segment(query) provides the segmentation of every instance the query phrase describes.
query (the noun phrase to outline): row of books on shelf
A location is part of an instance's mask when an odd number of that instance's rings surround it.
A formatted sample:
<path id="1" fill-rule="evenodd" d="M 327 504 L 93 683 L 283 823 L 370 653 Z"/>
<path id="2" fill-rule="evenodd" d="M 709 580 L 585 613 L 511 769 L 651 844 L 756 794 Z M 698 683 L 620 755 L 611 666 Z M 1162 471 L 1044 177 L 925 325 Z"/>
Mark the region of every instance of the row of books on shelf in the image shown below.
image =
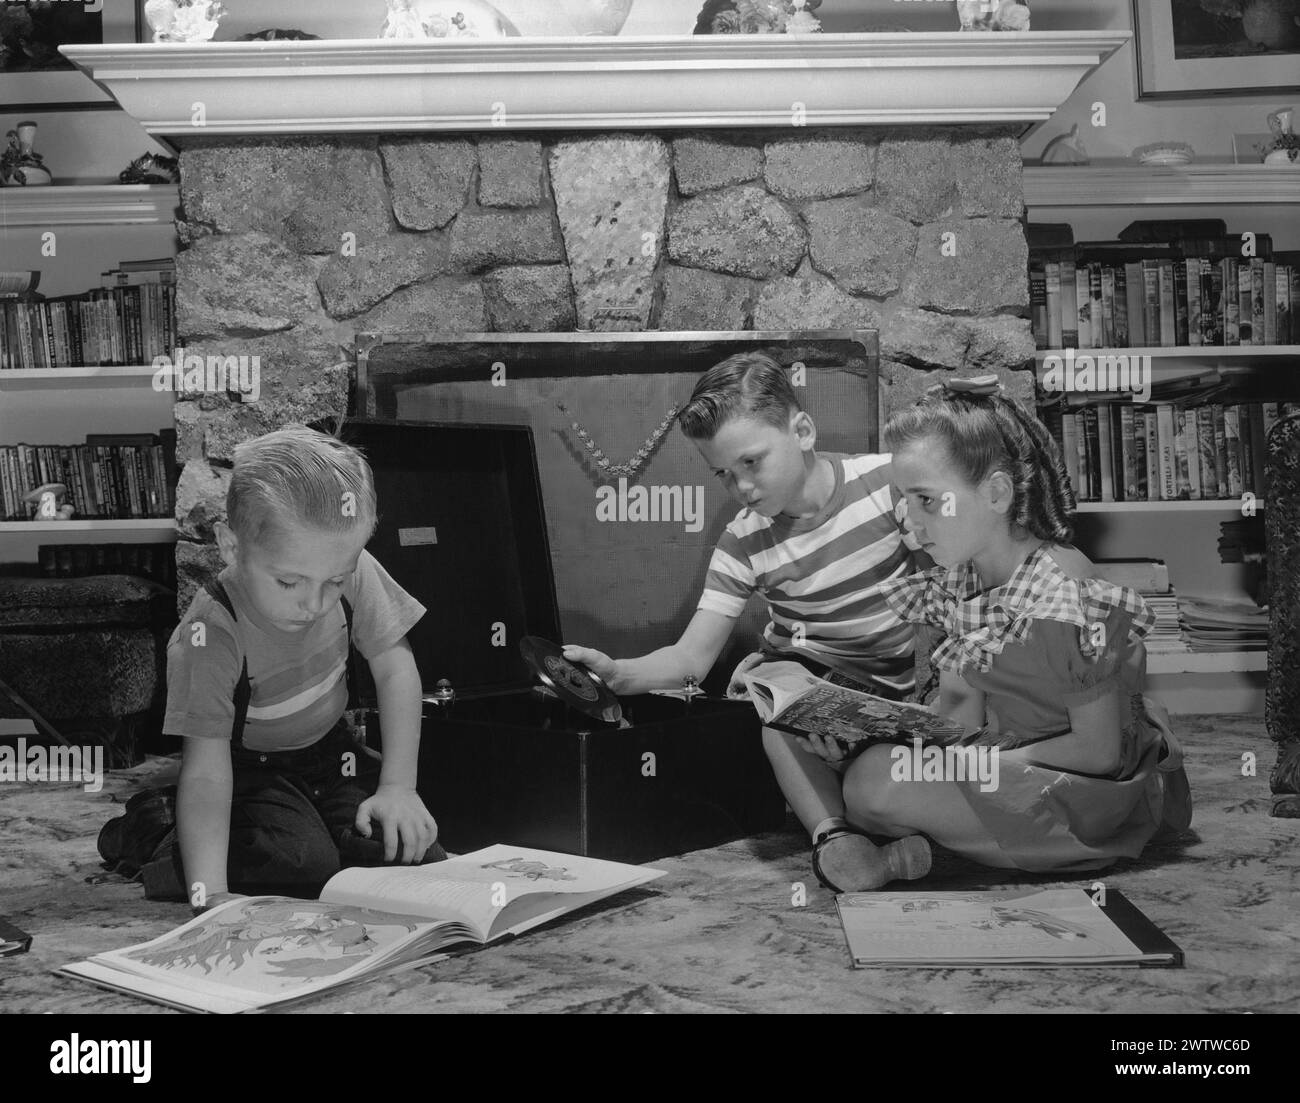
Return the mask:
<path id="1" fill-rule="evenodd" d="M 0 293 L 0 370 L 150 364 L 156 356 L 169 354 L 176 344 L 175 260 L 165 258 L 153 261 L 127 262 L 101 277 L 101 288 L 74 295 L 40 297 L 32 290 Z M 11 278 L 3 285 L 13 287 L 17 282 Z M 13 278 L 22 273 L 0 273 Z"/>
<path id="2" fill-rule="evenodd" d="M 1040 254 L 1030 261 L 1031 320 L 1037 349 L 1288 345 L 1300 343 L 1300 263 L 1281 263 L 1253 258 L 1159 258 L 1113 264 L 1077 261 L 1065 255 L 1051 260 Z"/>
<path id="3" fill-rule="evenodd" d="M 100 543 L 96 544 L 40 544 L 38 552 L 39 573 L 46 578 L 82 577 L 106 574 L 125 574 L 152 580 L 172 590 L 176 590 L 175 548 L 172 543 Z"/>
<path id="4" fill-rule="evenodd" d="M 175 484 L 175 430 L 165 429 L 158 434 L 90 434 L 83 445 L 32 445 L 21 443 L 0 447 L 0 495 L 4 521 L 28 521 L 36 519 L 38 503 L 26 500 L 33 490 L 51 483 L 64 485 L 65 501 L 73 505 L 73 519 L 133 519 L 173 517 L 174 507 L 171 489 Z"/>
<path id="5" fill-rule="evenodd" d="M 1259 499 L 1266 493 L 1265 476 L 1266 434 L 1279 417 L 1300 411 L 1300 403 L 1209 404 L 1193 406 L 1164 402 L 1146 406 L 1117 402 L 1095 405 L 1072 411 L 1056 406 L 1042 410 L 1042 418 L 1060 447 L 1065 468 L 1078 500 L 1099 502 L 1237 499 L 1249 492 Z"/>

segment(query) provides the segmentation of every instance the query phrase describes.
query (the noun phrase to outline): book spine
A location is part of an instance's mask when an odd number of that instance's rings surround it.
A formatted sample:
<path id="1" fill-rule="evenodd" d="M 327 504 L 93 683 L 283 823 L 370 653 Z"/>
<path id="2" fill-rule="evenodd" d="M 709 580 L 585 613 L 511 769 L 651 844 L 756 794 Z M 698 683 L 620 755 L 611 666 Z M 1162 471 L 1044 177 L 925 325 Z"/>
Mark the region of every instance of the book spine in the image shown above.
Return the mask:
<path id="1" fill-rule="evenodd" d="M 1225 258 L 1220 263 L 1222 289 L 1221 293 L 1222 311 L 1222 324 L 1225 346 L 1238 346 L 1240 342 L 1240 317 L 1238 291 L 1238 269 L 1235 259 Z"/>
<path id="2" fill-rule="evenodd" d="M 1045 308 L 1047 328 L 1047 347 L 1051 349 L 1062 349 L 1062 297 L 1060 263 L 1056 260 L 1046 260 L 1045 265 Z"/>
<path id="3" fill-rule="evenodd" d="M 1277 332 L 1277 302 L 1276 263 L 1265 261 L 1262 266 L 1263 316 L 1263 344 L 1274 345 L 1278 343 Z"/>
<path id="4" fill-rule="evenodd" d="M 1111 266 L 1102 266 L 1101 275 L 1103 348 L 1116 348 L 1119 343 L 1117 338 L 1114 270 Z"/>
<path id="5" fill-rule="evenodd" d="M 1158 321 L 1160 337 L 1160 344 L 1163 348 L 1176 346 L 1176 312 L 1174 303 L 1175 287 L 1172 261 L 1162 260 L 1157 262 L 1158 268 Z"/>
<path id="6" fill-rule="evenodd" d="M 1094 261 L 1088 265 L 1089 275 L 1089 313 L 1092 324 L 1092 337 L 1093 347 L 1100 348 L 1108 347 L 1105 325 L 1103 298 L 1102 266 Z"/>
<path id="7" fill-rule="evenodd" d="M 1253 319 L 1251 266 L 1249 260 L 1244 260 L 1237 265 L 1238 282 L 1237 291 L 1239 310 L 1239 344 L 1244 345 L 1253 344 Z"/>
<path id="8" fill-rule="evenodd" d="M 1267 437 L 1261 403 L 1250 403 L 1249 408 L 1253 484 L 1257 497 L 1263 498 L 1267 496 L 1269 490 L 1266 477 L 1266 463 Z"/>
<path id="9" fill-rule="evenodd" d="M 1223 346 L 1222 315 L 1222 272 L 1217 265 L 1204 259 L 1201 263 L 1202 306 L 1202 341 L 1203 345 Z"/>
<path id="10" fill-rule="evenodd" d="M 1126 348 L 1131 346 L 1128 305 L 1127 276 L 1125 266 L 1117 266 L 1114 270 L 1114 293 L 1115 339 L 1117 347 Z"/>
<path id="11" fill-rule="evenodd" d="M 1263 345 L 1265 341 L 1264 290 L 1264 262 L 1260 257 L 1252 258 L 1250 269 L 1250 292 L 1252 331 L 1252 345 Z"/>
<path id="12" fill-rule="evenodd" d="M 1100 470 L 1100 500 L 1104 502 L 1112 502 L 1116 500 L 1115 491 L 1115 471 L 1113 457 L 1112 419 L 1109 404 L 1097 411 L 1097 423 Z"/>
<path id="13" fill-rule="evenodd" d="M 1199 487 L 1202 499 L 1212 500 L 1217 494 L 1217 483 L 1215 453 L 1214 416 L 1209 406 L 1201 406 L 1194 409 L 1196 444 L 1196 460 Z"/>
<path id="14" fill-rule="evenodd" d="M 1242 486 L 1242 492 L 1258 495 L 1259 489 L 1254 480 L 1253 465 L 1253 428 L 1249 403 L 1238 406 L 1239 414 L 1238 428 L 1240 443 L 1239 449 Z"/>
<path id="15" fill-rule="evenodd" d="M 1195 460 L 1195 441 L 1193 437 L 1194 425 L 1189 427 L 1186 407 L 1176 406 L 1174 410 L 1174 450 L 1176 470 L 1176 499 L 1183 500 L 1192 498 L 1192 473 Z M 1195 488 L 1197 497 L 1199 497 L 1199 484 Z"/>
<path id="16" fill-rule="evenodd" d="M 1091 300 L 1089 270 L 1086 264 L 1076 265 L 1076 313 L 1078 321 L 1078 349 L 1094 347 L 1091 319 Z"/>
<path id="17" fill-rule="evenodd" d="M 1140 501 L 1149 500 L 1149 473 L 1147 449 L 1146 411 L 1141 408 L 1133 409 L 1133 448 L 1135 475 L 1135 491 L 1134 500 Z"/>
<path id="18" fill-rule="evenodd" d="M 134 329 L 135 363 L 143 366 L 145 362 L 143 347 L 143 332 L 141 312 L 141 288 L 137 286 L 129 289 L 128 297 L 131 304 L 132 321 Z"/>
<path id="19" fill-rule="evenodd" d="M 16 496 L 13 489 L 8 462 L 9 446 L 0 445 L 0 520 L 7 521 L 13 519 L 16 512 Z"/>
<path id="20" fill-rule="evenodd" d="M 1072 489 L 1077 500 L 1082 497 L 1079 476 L 1078 451 L 1079 446 L 1077 414 L 1070 412 L 1064 412 L 1061 417 L 1061 436 L 1060 441 L 1063 463 Z"/>
<path id="21" fill-rule="evenodd" d="M 1043 261 L 1035 260 L 1031 262 L 1029 276 L 1031 323 L 1036 349 L 1042 350 L 1049 348 L 1047 310 L 1046 273 Z"/>
<path id="22" fill-rule="evenodd" d="M 1062 339 L 1062 348 L 1079 348 L 1079 321 L 1077 297 L 1077 274 L 1074 260 L 1069 257 L 1063 257 L 1060 262 L 1060 296 Z"/>
<path id="23" fill-rule="evenodd" d="M 1290 277 L 1290 265 L 1278 265 L 1276 270 L 1275 289 L 1276 344 L 1290 344 L 1291 320 Z"/>
<path id="24" fill-rule="evenodd" d="M 1290 308 L 1289 312 L 1290 322 L 1290 329 L 1289 344 L 1300 344 L 1300 265 L 1296 266 L 1289 266 L 1289 296 Z"/>
<path id="25" fill-rule="evenodd" d="M 1173 300 L 1175 323 L 1175 345 L 1182 347 L 1189 345 L 1189 305 L 1186 262 L 1182 259 L 1172 263 L 1174 282 L 1174 296 Z"/>
<path id="26" fill-rule="evenodd" d="M 1129 336 L 1129 347 L 1145 347 L 1149 344 L 1145 330 L 1144 289 L 1144 277 L 1141 263 L 1129 263 L 1124 266 L 1126 310 Z"/>
<path id="27" fill-rule="evenodd" d="M 1222 404 L 1214 403 L 1209 408 L 1211 413 L 1213 442 L 1212 462 L 1214 475 L 1213 485 L 1215 486 L 1218 500 L 1229 498 L 1226 463 L 1226 423 L 1225 408 Z"/>
<path id="28" fill-rule="evenodd" d="M 1201 261 L 1196 257 L 1184 261 L 1187 292 L 1188 344 L 1198 348 L 1202 343 Z"/>
<path id="29" fill-rule="evenodd" d="M 1139 501 L 1137 465 L 1137 449 L 1134 410 L 1131 404 L 1126 403 L 1119 406 L 1121 454 L 1123 477 L 1123 491 L 1121 496 L 1124 501 Z"/>
<path id="30" fill-rule="evenodd" d="M 1225 441 L 1224 452 L 1227 487 L 1227 496 L 1231 498 L 1240 498 L 1242 492 L 1241 439 L 1239 425 L 1239 405 L 1229 405 L 1224 408 L 1224 419 Z"/>
<path id="31" fill-rule="evenodd" d="M 1085 454 L 1089 500 L 1101 500 L 1101 463 L 1099 437 L 1098 411 L 1094 405 L 1083 408 Z"/>

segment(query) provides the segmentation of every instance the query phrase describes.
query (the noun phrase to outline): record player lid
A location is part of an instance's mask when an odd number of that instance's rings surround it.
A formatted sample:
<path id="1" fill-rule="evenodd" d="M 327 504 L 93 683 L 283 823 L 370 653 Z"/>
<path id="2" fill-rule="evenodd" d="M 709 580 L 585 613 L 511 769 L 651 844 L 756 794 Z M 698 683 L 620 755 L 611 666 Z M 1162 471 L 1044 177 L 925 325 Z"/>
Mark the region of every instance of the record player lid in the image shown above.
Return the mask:
<path id="1" fill-rule="evenodd" d="M 340 436 L 366 453 L 373 472 L 378 505 L 378 527 L 367 548 L 392 577 L 428 610 L 408 636 L 426 694 L 444 677 L 460 695 L 525 689 L 536 683 L 518 647 L 525 635 L 561 639 L 552 565 L 532 431 L 526 426 L 442 424 L 376 419 L 347 421 Z M 375 690 L 364 662 L 358 665 L 358 694 L 363 704 L 374 704 Z"/>

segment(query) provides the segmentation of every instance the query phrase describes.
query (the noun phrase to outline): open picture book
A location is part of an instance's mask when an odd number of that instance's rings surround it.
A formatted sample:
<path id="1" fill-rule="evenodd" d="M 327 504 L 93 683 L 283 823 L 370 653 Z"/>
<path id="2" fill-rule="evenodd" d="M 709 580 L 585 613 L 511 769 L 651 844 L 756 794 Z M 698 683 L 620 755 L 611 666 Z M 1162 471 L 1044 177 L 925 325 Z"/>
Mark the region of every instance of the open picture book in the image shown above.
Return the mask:
<path id="1" fill-rule="evenodd" d="M 231 900 L 154 940 L 63 967 L 59 973 L 185 1010 L 230 1013 L 258 1010 L 309 997 L 383 972 L 444 959 L 452 948 L 486 944 L 519 934 L 599 900 L 662 876 L 664 871 L 501 844 L 431 865 L 344 869 L 326 884 L 318 901 L 262 896 Z"/>
<path id="2" fill-rule="evenodd" d="M 838 740 L 847 749 L 864 741 L 910 743 L 918 735 L 926 745 L 949 745 L 970 742 L 980 735 L 983 729 L 967 729 L 919 705 L 897 702 L 828 682 L 792 661 L 762 663 L 741 676 L 761 720 L 768 726 L 798 734 L 817 734 Z"/>
<path id="3" fill-rule="evenodd" d="M 1117 890 L 1097 888 L 1092 893 L 1082 888 L 980 892 L 843 893 L 835 899 L 854 967 L 874 967 L 1101 966 L 1183 966 L 1183 955 L 1179 947 Z"/>

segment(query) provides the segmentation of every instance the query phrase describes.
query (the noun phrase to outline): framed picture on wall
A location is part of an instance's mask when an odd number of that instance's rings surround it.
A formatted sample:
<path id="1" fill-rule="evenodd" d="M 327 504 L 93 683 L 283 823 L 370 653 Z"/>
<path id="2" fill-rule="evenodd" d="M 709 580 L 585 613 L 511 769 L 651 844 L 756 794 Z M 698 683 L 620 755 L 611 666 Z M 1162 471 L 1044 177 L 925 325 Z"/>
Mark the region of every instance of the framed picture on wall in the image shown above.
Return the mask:
<path id="1" fill-rule="evenodd" d="M 62 44 L 131 43 L 140 40 L 137 0 L 30 0 L 23 3 L 0 3 L 0 103 L 5 111 L 24 112 L 40 109 L 74 110 L 115 106 L 112 98 L 57 51 Z"/>
<path id="2" fill-rule="evenodd" d="M 1289 0 L 1132 0 L 1139 99 L 1199 97 L 1210 95 L 1253 95 L 1300 91 L 1300 5 Z"/>

